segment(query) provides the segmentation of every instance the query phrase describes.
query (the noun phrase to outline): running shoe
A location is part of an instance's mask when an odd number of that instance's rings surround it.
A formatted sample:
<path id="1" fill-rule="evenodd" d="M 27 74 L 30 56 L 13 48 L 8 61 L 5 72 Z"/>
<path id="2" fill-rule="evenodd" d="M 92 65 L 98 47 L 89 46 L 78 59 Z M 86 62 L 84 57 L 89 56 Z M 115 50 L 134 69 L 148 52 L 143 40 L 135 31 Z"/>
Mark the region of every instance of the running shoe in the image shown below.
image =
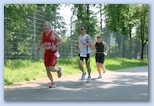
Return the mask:
<path id="1" fill-rule="evenodd" d="M 100 75 L 99 74 L 98 79 L 102 78 L 102 75 Z"/>
<path id="2" fill-rule="evenodd" d="M 81 78 L 81 80 L 85 80 L 86 72 L 83 72 Z"/>
<path id="3" fill-rule="evenodd" d="M 87 83 L 90 83 L 91 81 L 91 77 L 89 76 L 88 75 Z"/>
<path id="4" fill-rule="evenodd" d="M 106 73 L 106 70 L 103 70 L 103 73 Z"/>
<path id="5" fill-rule="evenodd" d="M 61 73 L 62 68 L 60 67 L 58 67 L 59 71 L 57 71 L 58 78 L 60 78 L 62 75 L 62 71 Z"/>
<path id="6" fill-rule="evenodd" d="M 56 86 L 56 85 L 53 81 L 52 84 L 48 87 L 51 88 L 55 88 Z"/>

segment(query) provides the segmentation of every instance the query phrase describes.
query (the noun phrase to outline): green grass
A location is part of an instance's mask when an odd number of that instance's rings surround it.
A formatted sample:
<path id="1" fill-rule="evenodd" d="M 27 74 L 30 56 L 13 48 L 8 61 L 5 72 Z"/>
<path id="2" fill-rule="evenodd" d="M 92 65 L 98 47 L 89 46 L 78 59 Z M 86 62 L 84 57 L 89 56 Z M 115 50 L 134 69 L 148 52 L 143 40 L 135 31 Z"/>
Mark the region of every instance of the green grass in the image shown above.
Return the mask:
<path id="1" fill-rule="evenodd" d="M 108 70 L 113 71 L 111 70 L 116 70 L 120 69 L 133 67 L 142 66 L 148 65 L 148 60 L 140 61 L 142 60 L 133 59 L 119 58 L 111 58 L 113 59 L 108 59 L 105 61 L 105 65 Z"/>
<path id="2" fill-rule="evenodd" d="M 34 61 L 30 60 L 22 60 L 18 59 L 20 60 L 5 60 L 4 65 L 4 84 L 6 85 L 10 85 L 15 83 L 16 82 L 20 82 L 34 80 L 38 78 L 45 78 L 47 77 L 43 60 Z M 111 71 L 120 69 L 125 68 L 140 66 L 143 66 L 148 65 L 148 60 L 144 60 L 144 61 L 132 59 L 120 58 L 114 58 L 110 59 L 108 57 L 105 61 L 105 65 L 107 70 Z M 73 74 L 78 74 L 82 72 L 78 69 L 77 58 L 72 59 L 64 58 L 60 58 L 57 63 L 57 66 L 61 66 L 63 69 L 63 75 L 65 76 Z M 95 60 L 93 56 L 91 59 L 91 66 L 92 72 L 97 72 L 95 62 Z M 84 67 L 85 69 L 85 65 L 84 63 Z M 56 74 L 55 72 L 54 74 Z"/>

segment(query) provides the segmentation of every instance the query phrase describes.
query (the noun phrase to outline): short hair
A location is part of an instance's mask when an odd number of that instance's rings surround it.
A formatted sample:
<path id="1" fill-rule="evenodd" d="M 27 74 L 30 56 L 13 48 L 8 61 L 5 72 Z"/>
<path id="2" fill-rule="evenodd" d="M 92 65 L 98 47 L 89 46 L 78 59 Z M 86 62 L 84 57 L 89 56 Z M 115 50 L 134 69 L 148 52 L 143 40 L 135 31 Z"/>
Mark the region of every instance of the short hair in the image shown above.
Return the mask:
<path id="1" fill-rule="evenodd" d="M 83 27 L 85 29 L 86 29 L 88 28 L 84 25 L 80 26 Z"/>
<path id="2" fill-rule="evenodd" d="M 48 21 L 43 22 L 48 24 L 50 28 L 52 28 L 51 23 Z"/>

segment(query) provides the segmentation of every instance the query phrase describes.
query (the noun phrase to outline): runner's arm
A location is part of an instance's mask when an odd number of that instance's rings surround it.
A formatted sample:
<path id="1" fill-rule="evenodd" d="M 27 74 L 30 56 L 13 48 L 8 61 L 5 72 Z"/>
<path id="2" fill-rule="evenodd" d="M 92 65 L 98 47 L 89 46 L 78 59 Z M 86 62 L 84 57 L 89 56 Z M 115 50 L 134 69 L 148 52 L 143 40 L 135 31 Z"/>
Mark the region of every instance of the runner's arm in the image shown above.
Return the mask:
<path id="1" fill-rule="evenodd" d="M 92 42 L 90 36 L 87 36 L 86 38 L 88 42 L 86 43 L 82 43 L 87 46 L 92 47 Z"/>
<path id="2" fill-rule="evenodd" d="M 57 41 L 57 42 L 55 46 L 57 47 L 61 45 L 62 43 L 62 38 L 55 32 L 53 32 L 55 36 L 55 38 Z"/>

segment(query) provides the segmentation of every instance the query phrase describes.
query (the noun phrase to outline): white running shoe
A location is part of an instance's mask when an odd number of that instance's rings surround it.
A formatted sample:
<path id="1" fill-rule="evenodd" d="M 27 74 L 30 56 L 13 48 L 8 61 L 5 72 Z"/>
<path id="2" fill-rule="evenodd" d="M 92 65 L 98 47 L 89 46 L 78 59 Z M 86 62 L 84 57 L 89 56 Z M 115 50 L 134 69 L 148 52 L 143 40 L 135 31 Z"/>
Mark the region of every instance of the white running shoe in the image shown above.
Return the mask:
<path id="1" fill-rule="evenodd" d="M 103 70 L 103 73 L 106 73 L 106 70 Z"/>
<path id="2" fill-rule="evenodd" d="M 81 80 L 85 80 L 86 72 L 83 72 L 81 78 Z"/>
<path id="3" fill-rule="evenodd" d="M 89 76 L 88 75 L 87 83 L 90 83 L 91 81 L 91 77 Z"/>
<path id="4" fill-rule="evenodd" d="M 57 84 L 53 83 L 48 87 L 51 88 L 55 88 L 57 86 L 55 85 Z"/>
<path id="5" fill-rule="evenodd" d="M 100 75 L 99 74 L 98 79 L 101 79 L 103 77 Z"/>

